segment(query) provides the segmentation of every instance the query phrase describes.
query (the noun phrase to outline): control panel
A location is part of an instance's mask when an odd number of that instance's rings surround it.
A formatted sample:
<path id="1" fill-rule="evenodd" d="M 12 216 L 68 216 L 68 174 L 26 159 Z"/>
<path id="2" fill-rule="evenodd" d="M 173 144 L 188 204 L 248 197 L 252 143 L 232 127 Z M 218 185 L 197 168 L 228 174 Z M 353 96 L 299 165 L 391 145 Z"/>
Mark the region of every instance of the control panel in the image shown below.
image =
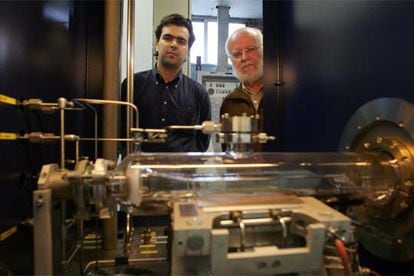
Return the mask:
<path id="1" fill-rule="evenodd" d="M 235 76 L 230 73 L 217 72 L 197 71 L 197 79 L 206 89 L 209 95 L 211 103 L 212 115 L 212 121 L 218 122 L 220 119 L 220 108 L 224 98 L 238 86 L 240 82 Z M 213 137 L 211 141 L 211 145 L 209 150 L 217 152 L 222 151 L 221 145 L 216 142 Z"/>

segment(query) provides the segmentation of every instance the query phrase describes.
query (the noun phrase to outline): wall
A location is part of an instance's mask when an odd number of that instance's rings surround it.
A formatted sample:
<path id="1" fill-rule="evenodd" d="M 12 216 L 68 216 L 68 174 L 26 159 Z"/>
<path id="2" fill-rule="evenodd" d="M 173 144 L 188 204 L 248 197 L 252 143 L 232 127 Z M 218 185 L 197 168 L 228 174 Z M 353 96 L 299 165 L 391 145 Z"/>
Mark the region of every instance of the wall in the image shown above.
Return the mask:
<path id="1" fill-rule="evenodd" d="M 413 79 L 414 57 L 414 16 L 414 2 L 410 1 L 284 1 L 273 3 L 265 0 L 265 4 L 277 5 L 280 12 L 279 17 L 264 10 L 268 20 L 264 22 L 265 34 L 265 52 L 275 52 L 267 56 L 267 66 L 265 74 L 271 75 L 270 87 L 278 80 L 277 74 L 281 74 L 282 90 L 279 102 L 273 101 L 273 107 L 279 104 L 280 120 L 280 149 L 286 151 L 336 151 L 342 131 L 351 115 L 364 103 L 379 97 L 398 97 L 414 102 L 414 83 Z M 275 68 L 275 61 L 282 60 L 281 67 Z M 269 117 L 274 118 L 274 112 L 269 110 Z"/>

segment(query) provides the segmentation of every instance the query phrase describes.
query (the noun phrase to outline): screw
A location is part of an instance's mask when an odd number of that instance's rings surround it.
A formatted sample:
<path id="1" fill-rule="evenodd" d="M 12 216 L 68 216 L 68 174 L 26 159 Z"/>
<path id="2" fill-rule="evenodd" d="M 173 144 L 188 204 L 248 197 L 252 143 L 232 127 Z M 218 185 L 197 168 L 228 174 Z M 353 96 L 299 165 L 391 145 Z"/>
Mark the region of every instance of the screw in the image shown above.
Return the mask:
<path id="1" fill-rule="evenodd" d="M 275 268 L 280 266 L 280 261 L 278 260 L 276 260 L 272 262 L 272 267 Z"/>
<path id="2" fill-rule="evenodd" d="M 37 197 L 36 203 L 36 207 L 40 208 L 41 207 L 44 205 L 44 202 L 42 198 L 40 196 L 38 199 Z"/>

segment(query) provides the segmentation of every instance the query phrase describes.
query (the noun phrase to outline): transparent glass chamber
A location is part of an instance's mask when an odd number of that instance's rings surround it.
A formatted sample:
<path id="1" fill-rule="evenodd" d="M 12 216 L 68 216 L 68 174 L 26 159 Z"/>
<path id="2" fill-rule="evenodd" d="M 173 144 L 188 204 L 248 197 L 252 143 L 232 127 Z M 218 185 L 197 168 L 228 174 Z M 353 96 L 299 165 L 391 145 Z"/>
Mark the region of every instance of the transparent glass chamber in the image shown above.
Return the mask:
<path id="1" fill-rule="evenodd" d="M 168 200 L 173 198 L 205 196 L 211 194 L 238 194 L 242 197 L 281 192 L 298 195 L 307 195 L 319 197 L 339 196 L 349 196 L 353 198 L 368 199 L 372 202 L 387 202 L 390 198 L 398 181 L 398 166 L 390 160 L 376 153 L 350 153 L 252 153 L 248 154 L 212 153 L 134 153 L 126 157 L 113 172 L 114 180 L 125 175 L 128 188 L 129 198 L 137 204 L 146 200 Z"/>

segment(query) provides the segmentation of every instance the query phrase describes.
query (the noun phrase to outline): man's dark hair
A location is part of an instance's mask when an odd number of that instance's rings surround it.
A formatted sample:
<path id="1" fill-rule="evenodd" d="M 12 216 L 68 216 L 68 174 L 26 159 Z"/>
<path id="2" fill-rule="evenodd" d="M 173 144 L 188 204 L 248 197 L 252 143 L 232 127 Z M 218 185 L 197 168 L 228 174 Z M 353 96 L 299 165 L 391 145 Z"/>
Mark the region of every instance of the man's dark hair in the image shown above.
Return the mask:
<path id="1" fill-rule="evenodd" d="M 190 49 L 195 40 L 195 36 L 193 30 L 192 24 L 190 20 L 186 18 L 179 14 L 170 14 L 172 15 L 165 16 L 160 22 L 155 31 L 156 39 L 157 43 L 160 39 L 161 33 L 162 33 L 162 29 L 164 26 L 171 25 L 181 26 L 186 27 L 189 33 L 189 39 L 188 44 Z"/>

